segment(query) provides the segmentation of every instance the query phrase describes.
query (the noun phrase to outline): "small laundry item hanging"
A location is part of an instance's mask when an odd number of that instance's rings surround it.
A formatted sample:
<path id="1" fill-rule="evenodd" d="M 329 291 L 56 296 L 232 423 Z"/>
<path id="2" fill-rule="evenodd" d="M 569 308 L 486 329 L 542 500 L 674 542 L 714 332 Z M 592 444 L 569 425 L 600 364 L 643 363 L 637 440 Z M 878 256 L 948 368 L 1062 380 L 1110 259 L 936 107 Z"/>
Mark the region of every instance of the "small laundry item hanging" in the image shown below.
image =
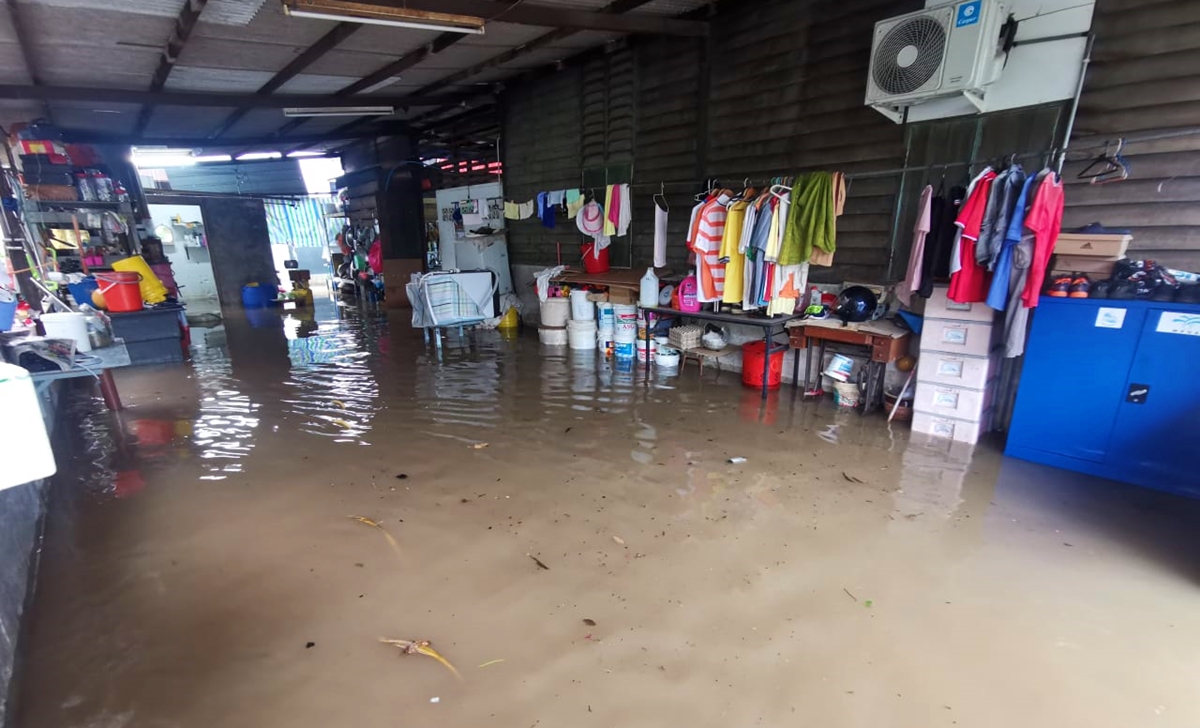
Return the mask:
<path id="1" fill-rule="evenodd" d="M 519 207 L 518 203 L 508 201 L 504 201 L 504 217 L 507 219 L 514 220 L 519 219 Z"/>
<path id="2" fill-rule="evenodd" d="M 536 195 L 537 214 L 542 223 L 545 228 L 552 229 L 555 227 L 555 211 L 553 206 L 549 200 L 549 193 L 541 192 Z"/>
<path id="3" fill-rule="evenodd" d="M 529 219 L 531 217 L 535 214 L 535 204 L 533 200 L 518 204 L 518 219 L 523 220 Z"/>
<path id="4" fill-rule="evenodd" d="M 630 186 L 627 184 L 619 184 L 614 194 L 619 201 L 618 216 L 616 224 L 616 236 L 622 236 L 627 235 L 631 220 L 632 207 L 630 197 Z"/>
<path id="5" fill-rule="evenodd" d="M 565 200 L 567 216 L 574 219 L 584 204 L 584 199 L 580 190 L 576 189 L 570 189 L 565 191 Z"/>
<path id="6" fill-rule="evenodd" d="M 665 207 L 665 200 L 661 201 L 656 199 L 654 203 L 655 215 L 653 258 L 654 266 L 661 268 L 667 265 L 668 216 L 668 211 Z"/>

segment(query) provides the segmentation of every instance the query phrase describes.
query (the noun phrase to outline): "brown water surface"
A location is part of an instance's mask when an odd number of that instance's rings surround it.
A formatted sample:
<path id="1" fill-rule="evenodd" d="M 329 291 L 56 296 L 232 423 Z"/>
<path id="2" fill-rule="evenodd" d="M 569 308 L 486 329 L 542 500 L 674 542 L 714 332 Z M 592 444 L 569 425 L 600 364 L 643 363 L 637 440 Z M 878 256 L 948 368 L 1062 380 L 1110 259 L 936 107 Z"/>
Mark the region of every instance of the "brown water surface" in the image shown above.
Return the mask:
<path id="1" fill-rule="evenodd" d="M 788 388 L 765 403 L 731 373 L 642 378 L 586 353 L 540 351 L 536 338 L 482 332 L 427 348 L 405 319 L 322 312 L 313 320 L 266 316 L 198 331 L 194 365 L 124 370 L 117 380 L 128 410 L 115 417 L 89 396 L 73 403 L 81 431 L 55 487 L 18 706 L 17 728 L 121 728 L 486 726 L 618 726 L 1107 727 L 1200 725 L 1200 593 L 1197 589 L 1196 503 L 999 457 L 996 449 L 911 440 L 907 428 L 792 399 Z M 432 659 L 378 643 L 380 637 L 428 640 L 464 674 L 461 683 Z M 397 539 L 398 555 L 381 532 L 346 516 L 373 518 Z"/>

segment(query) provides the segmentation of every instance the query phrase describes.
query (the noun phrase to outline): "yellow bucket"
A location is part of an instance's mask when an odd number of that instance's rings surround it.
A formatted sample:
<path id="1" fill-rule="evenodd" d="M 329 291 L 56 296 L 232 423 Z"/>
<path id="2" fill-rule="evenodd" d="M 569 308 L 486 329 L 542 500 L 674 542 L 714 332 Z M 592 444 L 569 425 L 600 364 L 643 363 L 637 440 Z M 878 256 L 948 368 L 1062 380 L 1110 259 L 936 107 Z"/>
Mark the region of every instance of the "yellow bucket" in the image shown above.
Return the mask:
<path id="1" fill-rule="evenodd" d="M 504 314 L 497 325 L 497 328 L 502 329 L 514 329 L 518 327 L 519 323 L 519 316 L 515 307 L 510 307 Z"/>
<path id="2" fill-rule="evenodd" d="M 160 280 L 141 256 L 134 256 L 112 263 L 112 268 L 117 271 L 141 273 L 140 290 L 142 298 L 146 303 L 156 304 L 166 300 L 167 290 Z"/>

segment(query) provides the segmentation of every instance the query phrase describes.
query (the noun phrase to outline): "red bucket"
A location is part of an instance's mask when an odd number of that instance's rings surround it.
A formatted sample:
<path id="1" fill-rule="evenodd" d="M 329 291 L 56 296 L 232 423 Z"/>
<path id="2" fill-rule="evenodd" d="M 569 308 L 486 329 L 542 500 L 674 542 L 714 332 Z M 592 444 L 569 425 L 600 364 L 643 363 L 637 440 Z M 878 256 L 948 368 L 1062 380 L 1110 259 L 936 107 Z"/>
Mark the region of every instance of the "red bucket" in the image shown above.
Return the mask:
<path id="1" fill-rule="evenodd" d="M 759 341 L 746 343 L 742 347 L 742 379 L 744 385 L 756 388 L 763 388 L 763 366 L 766 347 L 765 342 Z M 784 358 L 784 351 L 780 350 L 772 353 L 768 370 L 768 389 L 775 389 L 780 387 L 782 379 L 782 370 Z"/>
<path id="2" fill-rule="evenodd" d="M 106 306 L 110 312 L 135 312 L 143 309 L 143 304 L 140 287 L 141 274 L 134 272 L 96 272 L 94 275 L 97 281 L 99 290 L 104 297 Z"/>
<path id="3" fill-rule="evenodd" d="M 587 273 L 594 274 L 604 273 L 610 271 L 609 250 L 607 247 L 598 251 L 598 255 L 595 251 L 595 242 L 582 245 L 581 248 L 584 268 Z"/>

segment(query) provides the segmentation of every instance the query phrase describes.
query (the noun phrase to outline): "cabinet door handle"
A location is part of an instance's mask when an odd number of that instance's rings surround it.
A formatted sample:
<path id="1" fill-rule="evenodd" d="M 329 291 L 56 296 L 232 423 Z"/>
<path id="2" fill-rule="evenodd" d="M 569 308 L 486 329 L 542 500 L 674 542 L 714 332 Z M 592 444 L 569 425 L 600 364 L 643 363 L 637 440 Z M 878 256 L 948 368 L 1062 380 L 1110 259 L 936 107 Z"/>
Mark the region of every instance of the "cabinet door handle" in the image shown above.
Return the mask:
<path id="1" fill-rule="evenodd" d="M 1128 388 L 1126 402 L 1137 404 L 1144 404 L 1147 400 L 1150 389 L 1149 385 L 1143 384 L 1131 383 Z"/>

